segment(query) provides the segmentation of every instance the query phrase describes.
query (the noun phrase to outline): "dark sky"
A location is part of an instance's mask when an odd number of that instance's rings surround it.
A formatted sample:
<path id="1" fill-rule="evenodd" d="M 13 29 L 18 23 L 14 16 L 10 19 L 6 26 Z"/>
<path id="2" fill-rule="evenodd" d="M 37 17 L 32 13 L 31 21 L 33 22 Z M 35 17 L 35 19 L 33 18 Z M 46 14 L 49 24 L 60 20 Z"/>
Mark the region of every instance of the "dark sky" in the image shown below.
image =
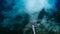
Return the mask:
<path id="1" fill-rule="evenodd" d="M 56 2 L 56 6 L 60 11 L 60 0 L 57 0 Z"/>

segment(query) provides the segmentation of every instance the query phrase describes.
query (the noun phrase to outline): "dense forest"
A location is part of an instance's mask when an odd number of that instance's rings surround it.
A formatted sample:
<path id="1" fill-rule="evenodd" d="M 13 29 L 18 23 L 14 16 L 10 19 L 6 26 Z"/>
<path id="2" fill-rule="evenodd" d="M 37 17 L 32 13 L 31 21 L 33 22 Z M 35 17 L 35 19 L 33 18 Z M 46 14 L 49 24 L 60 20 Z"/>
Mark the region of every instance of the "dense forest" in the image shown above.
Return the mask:
<path id="1" fill-rule="evenodd" d="M 50 4 L 50 5 L 48 4 L 48 8 L 46 3 L 46 7 L 45 5 L 44 2 L 42 2 L 42 0 L 39 1 L 42 3 L 41 5 L 42 8 L 39 7 L 40 5 L 36 3 L 36 4 L 32 3 L 33 1 L 32 1 L 31 4 L 29 3 L 30 4 L 26 3 L 26 0 L 0 0 L 0 34 L 34 34 L 33 27 L 32 25 L 34 25 L 35 34 L 60 34 L 60 0 L 48 0 Z M 28 4 L 28 8 L 26 10 L 27 4 Z M 38 8 L 37 9 L 35 9 L 36 8 L 36 6 L 38 6 Z M 52 6 L 53 8 L 49 7 Z M 34 21 L 34 18 L 36 21 Z M 55 6 L 53 7 L 53 5 Z M 44 1 L 47 1 L 47 0 Z M 34 7 L 33 4 L 34 4 Z M 29 1 L 29 0 L 27 2 Z M 30 5 L 32 5 L 30 6 Z M 37 5 L 35 6 L 35 5 Z M 31 8 L 29 9 L 29 8 Z M 40 10 L 40 9 L 42 9 Z M 29 12 L 29 11 L 31 11 Z M 30 12 L 32 12 L 30 13 Z M 32 16 L 34 16 L 32 17 Z M 35 0 L 34 1 L 35 1 Z M 55 3 L 54 3 L 55 2 Z M 39 5 L 39 6 L 38 5 Z M 29 7 L 30 6 L 30 7 Z M 32 7 L 31 7 L 32 6 Z M 32 7 L 33 7 L 33 8 Z M 31 9 L 32 8 L 32 9 Z M 36 15 L 35 14 L 36 14 Z"/>

